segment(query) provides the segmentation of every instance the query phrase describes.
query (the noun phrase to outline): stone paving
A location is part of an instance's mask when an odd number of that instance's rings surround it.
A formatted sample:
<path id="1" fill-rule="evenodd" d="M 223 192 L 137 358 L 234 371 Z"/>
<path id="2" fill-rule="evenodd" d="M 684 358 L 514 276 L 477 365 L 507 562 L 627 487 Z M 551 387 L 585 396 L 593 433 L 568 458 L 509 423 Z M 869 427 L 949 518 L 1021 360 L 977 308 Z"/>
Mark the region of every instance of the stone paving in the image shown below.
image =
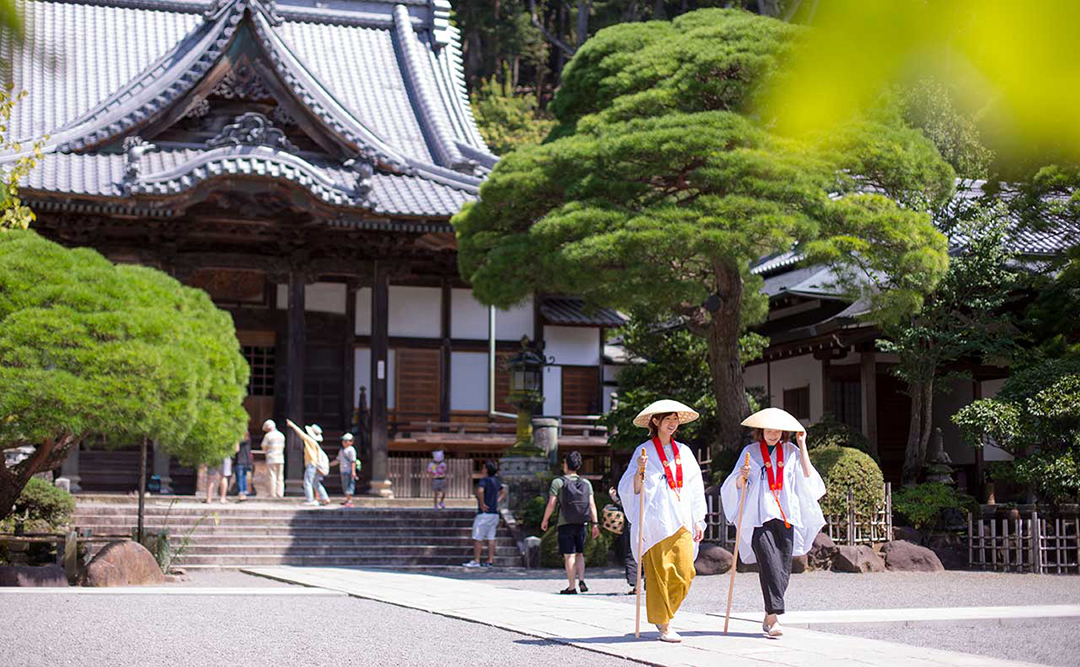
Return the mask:
<path id="1" fill-rule="evenodd" d="M 660 644 L 655 628 L 642 621 L 642 638 L 634 639 L 634 606 L 588 596 L 559 596 L 541 592 L 501 588 L 489 584 L 418 574 L 347 568 L 262 567 L 245 569 L 248 573 L 297 584 L 346 593 L 353 596 L 479 623 L 642 663 L 667 666 L 706 665 L 759 665 L 799 667 L 830 664 L 910 666 L 989 666 L 1030 664 L 865 638 L 825 633 L 793 626 L 813 624 L 809 615 L 801 623 L 793 617 L 781 640 L 762 637 L 759 613 L 733 612 L 729 635 L 723 635 L 723 617 L 690 611 L 680 612 L 672 626 L 685 637 L 680 645 Z M 1024 613 L 1060 617 L 1080 616 L 1080 609 L 1072 605 L 1056 605 Z M 990 611 L 967 611 L 967 615 L 1014 615 L 1022 608 L 1000 607 Z M 950 609 L 919 609 L 918 614 L 947 618 Z M 836 617 L 850 623 L 851 611 Z M 864 616 L 875 611 L 885 614 L 883 610 L 861 611 Z"/>

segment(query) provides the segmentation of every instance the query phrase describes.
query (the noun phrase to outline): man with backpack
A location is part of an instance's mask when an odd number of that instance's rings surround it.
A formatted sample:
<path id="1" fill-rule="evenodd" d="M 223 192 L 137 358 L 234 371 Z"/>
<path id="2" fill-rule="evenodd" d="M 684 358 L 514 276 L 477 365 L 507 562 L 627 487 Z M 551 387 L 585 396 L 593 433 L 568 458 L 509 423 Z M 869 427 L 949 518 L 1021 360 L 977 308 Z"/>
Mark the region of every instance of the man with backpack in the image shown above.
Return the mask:
<path id="1" fill-rule="evenodd" d="M 583 593 L 589 590 L 584 580 L 585 559 L 584 550 L 586 535 L 586 523 L 591 522 L 593 540 L 599 537 L 598 517 L 592 487 L 589 480 L 577 474 L 583 462 L 579 451 L 571 451 L 565 457 L 563 463 L 563 475 L 554 479 L 549 490 L 549 498 L 540 528 L 546 531 L 556 503 L 559 502 L 559 517 L 557 526 L 559 551 L 563 556 L 569 586 L 559 594 L 576 594 L 579 588 Z M 578 583 L 575 587 L 575 573 Z"/>

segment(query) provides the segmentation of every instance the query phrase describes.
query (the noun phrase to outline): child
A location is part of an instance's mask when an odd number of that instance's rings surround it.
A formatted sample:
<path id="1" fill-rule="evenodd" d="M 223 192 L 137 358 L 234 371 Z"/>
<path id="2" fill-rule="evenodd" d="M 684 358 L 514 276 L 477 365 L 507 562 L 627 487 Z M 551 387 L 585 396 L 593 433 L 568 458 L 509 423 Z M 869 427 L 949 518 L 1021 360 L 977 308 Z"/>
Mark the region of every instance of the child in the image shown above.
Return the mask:
<path id="1" fill-rule="evenodd" d="M 355 492 L 355 483 L 358 478 L 359 463 L 357 459 L 356 451 L 353 445 L 353 435 L 345 432 L 341 440 L 342 445 L 335 460 L 331 462 L 331 466 L 340 465 L 340 471 L 342 487 L 346 500 L 342 503 L 343 507 L 353 507 L 352 498 Z"/>
<path id="2" fill-rule="evenodd" d="M 433 494 L 434 509 L 445 509 L 446 483 L 447 464 L 444 460 L 444 452 L 441 450 L 435 450 L 432 455 L 433 460 L 428 467 L 428 471 L 431 476 L 431 483 Z"/>

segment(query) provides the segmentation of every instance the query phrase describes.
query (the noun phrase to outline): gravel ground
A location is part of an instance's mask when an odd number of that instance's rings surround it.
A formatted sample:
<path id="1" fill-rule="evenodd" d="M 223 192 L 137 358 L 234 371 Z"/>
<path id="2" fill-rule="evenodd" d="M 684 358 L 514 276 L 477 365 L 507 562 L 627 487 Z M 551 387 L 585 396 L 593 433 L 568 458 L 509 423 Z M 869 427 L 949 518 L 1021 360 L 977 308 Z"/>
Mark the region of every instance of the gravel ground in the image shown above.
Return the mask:
<path id="1" fill-rule="evenodd" d="M 186 580 L 166 585 L 173 586 L 196 587 L 258 587 L 262 588 L 271 587 L 289 587 L 294 585 L 288 583 L 261 577 L 246 574 L 238 570 L 228 569 L 210 569 L 208 570 L 189 570 L 183 575 Z"/>
<path id="2" fill-rule="evenodd" d="M 209 595 L 199 596 L 18 595 L 0 593 L 0 643 L 5 667 L 108 665 L 112 667 L 167 665 L 179 667 L 315 665 L 321 667 L 344 665 L 472 666 L 539 665 L 622 667 L 632 662 L 485 626 L 385 604 L 347 597 L 252 596 L 247 598 Z M 230 575 L 204 577 L 196 574 L 194 586 L 213 579 L 233 585 L 241 581 Z M 250 577 L 258 588 L 273 585 L 267 580 Z"/>
<path id="3" fill-rule="evenodd" d="M 1080 604 L 1080 577 L 951 571 L 937 574 L 905 573 L 851 574 L 816 572 L 793 575 L 786 598 L 788 610 L 868 609 L 924 607 L 958 607 Z M 964 621 L 948 625 L 942 623 L 813 625 L 813 630 L 1064 667 L 1080 665 L 1080 618 L 1061 619 L 1034 619 L 974 622 Z M 502 587 L 556 592 L 567 584 L 559 571 L 506 570 L 502 571 L 447 571 L 432 574 L 474 580 Z M 705 613 L 722 613 L 726 600 L 729 576 L 697 577 L 682 609 Z M 589 594 L 628 604 L 635 604 L 620 570 L 607 569 L 586 571 Z M 737 574 L 732 605 L 733 612 L 763 613 L 760 589 L 756 573 Z"/>

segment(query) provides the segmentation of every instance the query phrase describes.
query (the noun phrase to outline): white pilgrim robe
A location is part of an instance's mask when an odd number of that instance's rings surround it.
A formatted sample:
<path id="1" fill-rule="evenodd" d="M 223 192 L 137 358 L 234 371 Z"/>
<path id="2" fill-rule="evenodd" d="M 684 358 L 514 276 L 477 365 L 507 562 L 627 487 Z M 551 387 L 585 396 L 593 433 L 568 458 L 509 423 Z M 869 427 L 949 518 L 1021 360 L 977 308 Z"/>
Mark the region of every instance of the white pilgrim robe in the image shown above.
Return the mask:
<path id="1" fill-rule="evenodd" d="M 783 489 L 778 494 L 784 515 L 793 528 L 793 556 L 803 555 L 811 549 L 814 538 L 826 523 L 818 501 L 827 492 L 822 478 L 809 461 L 810 477 L 804 476 L 799 448 L 791 443 L 784 443 Z M 750 454 L 751 462 L 743 514 L 739 556 L 744 563 L 751 564 L 757 561 L 751 545 L 753 529 L 772 519 L 783 520 L 776 499 L 769 487 L 759 442 L 754 442 L 743 449 L 733 470 L 721 487 L 721 500 L 728 522 L 737 523 L 740 493 L 736 483 L 739 469 L 744 465 L 746 454 Z M 775 450 L 770 458 L 775 471 L 777 459 Z"/>
<path id="2" fill-rule="evenodd" d="M 630 527 L 630 538 L 635 559 L 640 563 L 642 554 L 664 539 L 675 534 L 683 526 L 693 536 L 695 527 L 705 530 L 706 507 L 703 481 L 700 468 L 690 448 L 676 442 L 682 463 L 684 484 L 679 497 L 669 486 L 655 447 L 650 439 L 638 447 L 620 481 L 617 489 Z M 639 459 L 643 448 L 647 448 L 647 461 L 643 489 L 645 493 L 644 522 L 639 521 L 640 501 L 639 495 L 634 492 L 634 477 L 637 472 Z M 665 455 L 671 463 L 672 475 L 675 476 L 675 465 L 671 446 L 667 444 L 664 448 Z M 638 534 L 643 530 L 642 547 L 640 553 L 638 547 Z M 696 559 L 699 544 L 695 542 L 694 553 Z"/>

